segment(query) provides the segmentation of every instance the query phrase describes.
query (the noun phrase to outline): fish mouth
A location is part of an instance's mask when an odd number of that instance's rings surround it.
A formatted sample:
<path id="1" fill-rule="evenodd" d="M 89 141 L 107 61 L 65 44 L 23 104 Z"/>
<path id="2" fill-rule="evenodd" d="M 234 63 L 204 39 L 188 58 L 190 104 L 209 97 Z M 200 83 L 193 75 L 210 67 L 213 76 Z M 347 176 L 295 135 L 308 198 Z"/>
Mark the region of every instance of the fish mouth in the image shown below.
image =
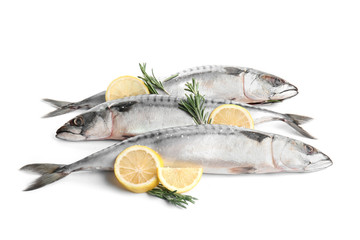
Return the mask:
<path id="1" fill-rule="evenodd" d="M 61 140 L 76 141 L 81 141 L 86 139 L 87 138 L 79 133 L 72 132 L 67 126 L 63 126 L 57 130 L 56 133 L 56 138 L 63 139 Z"/>
<path id="2" fill-rule="evenodd" d="M 308 172 L 312 172 L 321 170 L 331 166 L 333 164 L 332 160 L 328 157 L 326 155 L 326 158 L 320 160 L 309 164 L 309 165 L 305 167 L 305 171 Z"/>
<path id="3" fill-rule="evenodd" d="M 290 84 L 289 83 L 285 90 L 282 91 L 278 93 L 276 93 L 271 97 L 269 98 L 272 100 L 280 100 L 290 98 L 296 96 L 298 93 L 298 88 Z"/>

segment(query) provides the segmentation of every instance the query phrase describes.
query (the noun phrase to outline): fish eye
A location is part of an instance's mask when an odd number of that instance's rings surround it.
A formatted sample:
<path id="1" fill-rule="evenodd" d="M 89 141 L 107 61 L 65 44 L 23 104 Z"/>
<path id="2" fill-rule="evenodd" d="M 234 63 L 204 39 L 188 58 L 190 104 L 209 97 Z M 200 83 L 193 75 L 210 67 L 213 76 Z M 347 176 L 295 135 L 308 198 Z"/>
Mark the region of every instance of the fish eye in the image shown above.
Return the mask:
<path id="1" fill-rule="evenodd" d="M 275 79 L 274 82 L 275 85 L 277 86 L 281 85 L 282 81 L 279 79 Z"/>
<path id="2" fill-rule="evenodd" d="M 308 154 L 312 154 L 314 152 L 314 148 L 313 147 L 309 145 L 305 145 L 305 149 L 307 153 Z"/>
<path id="3" fill-rule="evenodd" d="M 281 85 L 285 83 L 284 80 L 278 78 L 274 78 L 273 81 L 273 85 L 276 86 L 276 87 Z"/>
<path id="4" fill-rule="evenodd" d="M 80 126 L 82 126 L 84 123 L 84 121 L 82 117 L 78 117 L 74 118 L 71 122 L 71 125 Z"/>
<path id="5" fill-rule="evenodd" d="M 285 83 L 285 81 L 277 77 L 269 75 L 262 75 L 261 78 L 268 81 L 275 87 L 279 86 Z"/>

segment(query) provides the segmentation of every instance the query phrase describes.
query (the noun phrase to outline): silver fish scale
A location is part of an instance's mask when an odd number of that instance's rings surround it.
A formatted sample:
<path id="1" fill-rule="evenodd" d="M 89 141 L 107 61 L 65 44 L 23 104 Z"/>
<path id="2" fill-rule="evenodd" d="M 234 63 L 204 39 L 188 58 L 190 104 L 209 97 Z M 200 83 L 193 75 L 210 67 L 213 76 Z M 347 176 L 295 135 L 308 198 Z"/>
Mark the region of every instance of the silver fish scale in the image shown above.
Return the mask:
<path id="1" fill-rule="evenodd" d="M 191 125 L 195 124 L 191 117 L 185 111 L 179 110 L 179 103 L 185 98 L 163 95 L 139 95 L 115 100 L 101 104 L 87 111 L 94 112 L 100 116 L 107 116 L 105 111 L 110 111 L 113 115 L 112 121 L 104 120 L 108 125 L 106 129 L 100 124 L 97 131 L 95 124 L 86 124 L 93 127 L 84 129 L 90 132 L 81 131 L 84 137 L 91 136 L 88 140 L 105 139 L 118 139 L 123 140 L 128 137 L 163 128 Z M 278 113 L 270 110 L 230 100 L 218 99 L 205 99 L 205 112 L 210 114 L 215 108 L 223 104 L 234 104 L 246 108 L 250 113 L 256 126 L 262 122 L 275 121 L 281 121 L 287 124 L 305 136 L 310 137 L 312 136 L 302 129 L 292 116 L 297 117 L 297 119 L 310 119 L 305 117 Z M 71 131 L 71 126 L 70 125 L 63 136 L 66 140 L 67 132 Z M 111 133 L 105 130 L 111 128 Z"/>
<path id="2" fill-rule="evenodd" d="M 191 81 L 191 79 L 195 78 L 199 84 L 199 88 L 200 92 L 208 98 L 212 98 L 221 97 L 225 99 L 241 100 L 246 98 L 244 91 L 244 79 L 240 73 L 243 72 L 243 69 L 236 67 L 217 66 L 207 67 L 206 66 L 185 70 L 184 72 L 180 72 L 178 76 L 172 79 L 163 82 L 164 87 L 170 95 L 179 96 L 183 96 L 187 93 L 184 89 L 186 83 Z"/>
<path id="3" fill-rule="evenodd" d="M 242 134 L 240 133 L 247 130 L 243 128 L 238 128 L 230 127 L 227 125 L 205 124 L 204 125 L 184 126 L 165 129 L 158 130 L 143 134 L 124 141 L 124 145 L 127 142 L 131 143 L 139 140 L 143 138 L 155 138 L 158 136 L 162 136 L 162 140 L 165 140 L 169 138 L 174 138 L 178 137 L 182 135 L 186 136 L 197 135 L 209 134 L 224 135 L 233 135 L 237 133 Z"/>
<path id="4" fill-rule="evenodd" d="M 163 82 L 163 86 L 170 95 L 183 97 L 187 93 L 184 89 L 187 82 L 191 82 L 194 77 L 199 85 L 199 91 L 207 98 L 219 98 L 233 100 L 245 103 L 263 103 L 271 101 L 277 101 L 289 98 L 295 96 L 298 92 L 296 87 L 288 83 L 280 78 L 270 74 L 250 68 L 225 65 L 224 66 L 210 65 L 191 68 L 178 72 L 178 76 L 171 78 L 166 78 Z M 97 105 L 105 101 L 105 92 L 102 92 L 85 99 L 81 101 L 72 103 L 63 101 L 59 101 L 51 99 L 43 99 L 45 101 L 58 108 L 58 109 L 45 115 L 44 117 L 51 117 L 63 114 L 79 109 L 88 109 Z M 159 89 L 159 94 L 163 95 L 166 93 Z"/>
<path id="5" fill-rule="evenodd" d="M 137 136 L 116 144 L 86 157 L 69 165 L 57 164 L 30 164 L 22 167 L 21 170 L 36 172 L 42 175 L 25 190 L 34 190 L 56 181 L 76 171 L 108 171 L 113 170 L 116 157 L 127 148 L 134 145 L 141 145 L 149 147 L 159 153 L 163 160 L 165 167 L 202 167 L 204 173 L 227 174 L 262 173 L 289 172 L 309 172 L 321 170 L 332 165 L 331 158 L 314 148 L 297 140 L 273 134 L 233 126 L 219 125 L 196 125 L 192 126 L 176 127 L 154 131 Z"/>
<path id="6" fill-rule="evenodd" d="M 220 65 L 207 65 L 203 66 L 200 66 L 192 68 L 184 69 L 183 71 L 176 73 L 179 75 L 178 76 L 172 79 L 164 81 L 162 82 L 177 81 L 179 80 L 179 78 L 187 77 L 190 75 L 202 74 L 205 73 L 212 72 L 227 73 L 226 69 L 227 67 L 236 68 L 242 71 L 246 72 L 248 69 L 249 68 L 239 67 L 230 66 Z"/>
<path id="7" fill-rule="evenodd" d="M 33 190 L 58 180 L 73 172 L 85 170 L 113 170 L 116 157 L 128 147 L 135 145 L 143 145 L 153 149 L 161 155 L 166 167 L 185 167 L 198 166 L 203 168 L 205 173 L 218 173 L 231 174 L 254 173 L 289 172 L 305 172 L 316 171 L 331 166 L 332 162 L 329 157 L 310 146 L 299 141 L 278 135 L 233 126 L 219 125 L 192 125 L 181 127 L 177 124 L 192 124 L 184 121 L 172 123 L 173 127 L 166 122 L 154 127 L 171 127 L 144 133 L 142 128 L 138 132 L 124 131 L 125 135 L 118 136 L 128 139 L 90 155 L 69 165 L 57 164 L 31 164 L 24 166 L 21 170 L 37 172 L 42 175 L 25 190 Z M 299 126 L 312 118 L 293 114 L 281 114 L 271 111 L 232 101 L 235 100 L 250 103 L 261 103 L 269 101 L 277 101 L 295 96 L 298 92 L 296 87 L 275 76 L 252 69 L 228 66 L 218 66 L 210 65 L 187 69 L 179 73 L 177 77 L 164 81 L 164 86 L 168 93 L 174 96 L 184 96 L 185 92 L 184 87 L 193 77 L 198 80 L 200 92 L 211 99 L 205 101 L 206 111 L 213 109 L 221 104 L 236 104 L 248 108 L 256 123 L 277 120 L 283 121 L 305 136 L 313 137 Z M 178 108 L 178 104 L 184 98 L 153 95 L 149 95 L 130 97 L 101 104 L 105 99 L 105 94 L 102 92 L 83 100 L 75 103 L 45 99 L 49 103 L 58 108 L 44 117 L 50 117 L 60 115 L 78 109 L 87 109 L 96 106 L 87 112 L 71 120 L 58 130 L 57 134 L 63 134 L 76 140 L 83 140 L 90 136 L 110 139 L 116 131 L 128 123 L 135 129 L 140 127 L 130 119 L 139 119 L 142 115 L 150 124 L 158 119 L 152 117 L 162 111 L 164 116 L 174 115 L 174 119 L 187 119 L 184 112 L 178 115 L 173 114 Z M 69 130 L 68 126 L 80 126 L 84 129 L 73 128 L 73 132 Z M 104 137 L 96 132 L 102 131 L 109 134 Z M 156 113 L 150 111 L 160 106 Z M 229 100 L 212 99 L 221 97 Z M 153 115 L 145 115 L 146 111 Z M 90 127 L 96 124 L 96 128 Z"/>
<path id="8" fill-rule="evenodd" d="M 149 95 L 142 95 L 127 97 L 107 102 L 106 103 L 109 108 L 115 104 L 120 103 L 118 102 L 135 101 L 141 103 L 151 104 L 156 103 L 158 104 L 156 105 L 169 105 L 169 103 L 178 107 L 178 103 L 182 100 L 186 99 L 182 97 L 169 96 L 165 95 L 147 94 Z M 270 113 L 275 114 L 279 117 L 279 114 L 273 111 L 267 109 L 252 105 L 244 103 L 240 103 L 236 101 L 231 100 L 219 99 L 205 99 L 205 105 L 208 107 L 216 107 L 223 104 L 233 104 L 240 105 L 248 109 L 257 110 L 262 112 L 266 112 Z M 98 107 L 103 107 L 100 105 L 98 105 Z M 163 103 L 165 104 L 160 104 Z M 95 109 L 97 108 L 92 108 Z"/>
<path id="9" fill-rule="evenodd" d="M 275 171 L 271 158 L 271 148 L 272 134 L 265 133 L 232 126 L 222 125 L 196 125 L 192 126 L 177 127 L 158 130 L 133 137 L 97 152 L 79 161 L 67 166 L 67 172 L 83 170 L 112 170 L 114 162 L 118 154 L 128 147 L 135 145 L 142 145 L 150 147 L 159 153 L 163 158 L 165 166 L 177 167 L 188 166 L 202 166 L 205 173 L 222 173 L 231 174 L 256 172 L 255 166 L 261 166 L 260 174 L 264 169 L 268 172 Z M 257 152 L 261 153 L 259 156 L 255 154 Z M 263 136 L 263 138 L 257 138 L 257 136 Z M 264 142 L 264 138 L 269 139 Z M 231 147 L 232 151 L 228 151 Z M 246 157 L 247 153 L 250 156 Z"/>
<path id="10" fill-rule="evenodd" d="M 107 102 L 107 106 L 110 108 L 111 107 L 115 104 L 117 104 L 120 102 L 135 101 L 141 103 L 151 103 L 149 104 L 157 103 L 157 105 L 161 105 L 161 103 L 164 103 L 164 105 L 175 104 L 177 105 L 180 100 L 184 98 L 176 97 L 172 97 L 164 95 L 149 94 L 147 95 L 141 95 L 128 97 Z"/>
<path id="11" fill-rule="evenodd" d="M 176 105 L 176 107 L 178 107 L 178 103 L 182 100 L 186 99 L 182 97 L 169 96 L 165 95 L 147 94 L 149 95 L 142 95 L 126 97 L 124 98 L 111 101 L 104 103 L 106 104 L 105 108 L 107 107 L 110 108 L 115 105 L 121 102 L 136 101 L 134 102 L 149 104 L 157 103 L 157 105 Z M 257 110 L 264 112 L 267 112 L 276 113 L 272 111 L 264 108 L 263 108 L 248 104 L 244 103 L 240 103 L 236 101 L 231 100 L 217 99 L 205 99 L 205 105 L 207 105 L 207 107 L 213 107 L 218 106 L 222 104 L 233 104 L 240 105 L 247 108 Z M 102 109 L 104 109 L 104 105 L 99 105 L 94 108 L 91 109 L 93 110 L 97 110 L 97 108 Z M 275 113 L 278 115 L 280 114 Z"/>

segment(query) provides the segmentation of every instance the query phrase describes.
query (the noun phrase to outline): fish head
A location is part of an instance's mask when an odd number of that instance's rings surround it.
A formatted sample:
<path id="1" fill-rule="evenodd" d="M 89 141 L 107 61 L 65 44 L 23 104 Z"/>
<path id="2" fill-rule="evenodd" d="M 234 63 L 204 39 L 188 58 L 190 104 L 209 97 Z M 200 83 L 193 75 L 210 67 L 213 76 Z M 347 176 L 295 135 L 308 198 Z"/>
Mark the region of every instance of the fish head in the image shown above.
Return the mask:
<path id="1" fill-rule="evenodd" d="M 329 157 L 312 146 L 297 140 L 279 136 L 274 136 L 272 145 L 273 155 L 274 160 L 280 168 L 285 169 L 290 172 L 309 172 L 318 171 L 328 167 L 332 165 L 332 161 Z"/>
<path id="2" fill-rule="evenodd" d="M 287 82 L 281 78 L 274 75 L 262 72 L 257 70 L 252 69 L 248 69 L 244 74 L 244 90 L 247 97 L 255 102 L 270 101 L 278 101 L 292 97 L 298 94 L 298 89 L 293 85 Z"/>
<path id="3" fill-rule="evenodd" d="M 78 141 L 96 139 L 105 139 L 111 135 L 112 124 L 111 117 L 107 112 L 103 112 L 100 114 L 95 111 L 89 111 L 77 116 L 66 123 L 56 131 L 56 137 L 62 139 L 72 141 Z"/>

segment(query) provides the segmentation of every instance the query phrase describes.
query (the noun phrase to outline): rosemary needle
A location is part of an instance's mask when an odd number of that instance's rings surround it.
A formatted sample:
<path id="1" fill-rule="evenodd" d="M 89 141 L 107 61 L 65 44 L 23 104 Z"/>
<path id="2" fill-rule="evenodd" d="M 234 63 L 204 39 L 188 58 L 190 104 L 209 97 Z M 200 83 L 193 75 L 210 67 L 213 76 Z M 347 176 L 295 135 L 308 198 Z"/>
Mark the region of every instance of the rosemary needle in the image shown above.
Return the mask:
<path id="1" fill-rule="evenodd" d="M 138 76 L 139 78 L 143 80 L 146 86 L 148 87 L 150 94 L 158 94 L 157 90 L 155 89 L 159 89 L 163 91 L 167 94 L 169 95 L 169 94 L 165 89 L 161 81 L 157 80 L 157 79 L 154 74 L 153 69 L 152 71 L 152 75 L 149 75 L 146 71 L 146 63 L 140 64 L 139 62 L 139 66 L 143 76 Z M 178 76 L 180 74 L 175 74 L 164 80 L 165 81 L 172 79 Z"/>
<path id="2" fill-rule="evenodd" d="M 186 94 L 185 93 L 186 99 L 187 100 L 181 100 L 179 104 L 179 108 L 184 111 L 188 113 L 192 117 L 196 124 L 206 124 L 209 113 L 205 113 L 205 109 L 204 105 L 205 101 L 204 96 L 199 93 L 199 83 L 193 78 L 191 83 L 186 83 L 185 86 L 186 86 L 185 91 L 187 91 L 191 93 L 190 95 Z"/>
<path id="3" fill-rule="evenodd" d="M 179 108 L 189 113 L 197 124 L 205 124 L 208 114 L 204 114 L 204 97 L 199 94 L 198 87 L 199 84 L 192 78 L 192 83 L 186 83 L 186 91 L 192 93 L 192 95 L 187 95 L 186 93 L 187 100 L 182 100 L 179 104 Z M 146 192 L 151 195 L 165 200 L 171 204 L 185 209 L 189 202 L 194 204 L 197 198 L 187 195 L 180 194 L 175 191 L 170 191 L 160 184 L 152 190 Z M 158 80 L 156 78 L 153 71 L 151 77 L 146 71 L 146 63 L 142 63 L 144 64 L 139 64 L 143 76 L 138 77 L 143 80 L 146 86 L 148 87 L 150 94 L 158 94 L 156 89 L 160 89 L 169 95 L 169 94 L 165 89 L 162 83 Z M 172 79 L 178 76 L 178 73 L 164 80 L 165 81 Z"/>
<path id="4" fill-rule="evenodd" d="M 182 208 L 186 208 L 186 204 L 187 206 L 189 202 L 194 204 L 196 199 L 198 198 L 193 197 L 189 195 L 185 195 L 177 193 L 175 192 L 177 191 L 170 191 L 160 184 L 158 186 L 151 190 L 147 192 L 147 193 L 151 195 L 165 200 L 169 202 L 169 203 Z"/>

